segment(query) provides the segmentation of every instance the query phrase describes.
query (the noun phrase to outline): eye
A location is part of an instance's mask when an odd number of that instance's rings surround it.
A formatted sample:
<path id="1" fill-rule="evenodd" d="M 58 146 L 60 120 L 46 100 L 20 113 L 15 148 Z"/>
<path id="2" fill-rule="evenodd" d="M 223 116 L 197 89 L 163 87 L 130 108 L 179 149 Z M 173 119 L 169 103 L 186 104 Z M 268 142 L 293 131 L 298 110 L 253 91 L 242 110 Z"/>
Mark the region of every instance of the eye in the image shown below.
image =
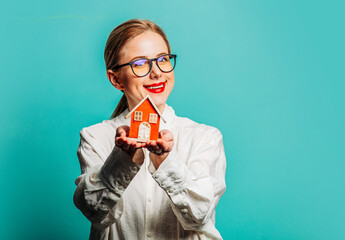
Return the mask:
<path id="1" fill-rule="evenodd" d="M 133 62 L 133 66 L 136 67 L 137 66 L 141 66 L 145 65 L 145 64 L 147 60 L 148 59 L 137 59 L 139 60 L 136 60 Z"/>
<path id="2" fill-rule="evenodd" d="M 164 62 L 169 61 L 169 56 L 167 55 L 165 55 L 160 57 L 156 60 L 159 62 Z"/>

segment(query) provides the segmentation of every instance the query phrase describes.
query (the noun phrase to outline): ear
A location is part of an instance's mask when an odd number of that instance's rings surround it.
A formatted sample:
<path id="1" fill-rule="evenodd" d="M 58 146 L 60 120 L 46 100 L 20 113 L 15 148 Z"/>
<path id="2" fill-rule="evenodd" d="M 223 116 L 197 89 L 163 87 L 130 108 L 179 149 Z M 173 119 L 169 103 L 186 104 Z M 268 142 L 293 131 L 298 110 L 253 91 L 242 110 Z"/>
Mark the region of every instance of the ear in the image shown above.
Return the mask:
<path id="1" fill-rule="evenodd" d="M 119 77 L 119 73 L 116 73 L 112 70 L 107 70 L 107 77 L 111 83 L 114 87 L 120 90 L 123 90 L 124 88 L 123 84 L 120 82 Z"/>

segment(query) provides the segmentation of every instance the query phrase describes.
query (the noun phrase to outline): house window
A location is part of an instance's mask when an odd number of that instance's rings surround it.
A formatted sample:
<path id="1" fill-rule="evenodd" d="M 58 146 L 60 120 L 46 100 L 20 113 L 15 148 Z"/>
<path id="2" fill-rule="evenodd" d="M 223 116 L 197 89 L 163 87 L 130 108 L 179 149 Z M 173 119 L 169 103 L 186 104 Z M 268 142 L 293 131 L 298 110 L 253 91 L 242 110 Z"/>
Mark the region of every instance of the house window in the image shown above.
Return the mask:
<path id="1" fill-rule="evenodd" d="M 149 123 L 157 123 L 157 114 L 150 113 L 149 119 Z"/>
<path id="2" fill-rule="evenodd" d="M 142 117 L 143 113 L 142 111 L 135 111 L 134 116 L 134 121 L 142 121 Z"/>

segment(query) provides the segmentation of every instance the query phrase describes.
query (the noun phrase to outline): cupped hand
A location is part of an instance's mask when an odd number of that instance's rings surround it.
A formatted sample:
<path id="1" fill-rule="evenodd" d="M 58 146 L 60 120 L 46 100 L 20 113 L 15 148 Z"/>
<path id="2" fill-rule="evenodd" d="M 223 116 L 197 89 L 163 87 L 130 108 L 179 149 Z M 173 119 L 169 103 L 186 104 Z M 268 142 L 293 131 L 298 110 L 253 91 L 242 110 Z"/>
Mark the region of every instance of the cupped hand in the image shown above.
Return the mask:
<path id="1" fill-rule="evenodd" d="M 146 143 L 137 142 L 136 140 L 128 138 L 130 126 L 124 125 L 123 126 L 119 126 L 116 131 L 115 142 L 116 146 L 120 148 L 131 156 L 133 162 L 135 162 L 139 164 L 142 164 L 143 159 L 138 161 L 137 156 L 138 158 L 137 149 L 141 148 L 146 147 Z M 140 151 L 140 154 L 142 154 L 142 151 Z"/>
<path id="2" fill-rule="evenodd" d="M 165 129 L 161 131 L 160 130 L 159 137 L 156 141 L 154 140 L 148 140 L 146 143 L 146 147 L 150 152 L 150 157 L 153 164 L 157 170 L 160 165 L 166 158 L 172 150 L 174 143 L 173 133 L 168 130 Z"/>

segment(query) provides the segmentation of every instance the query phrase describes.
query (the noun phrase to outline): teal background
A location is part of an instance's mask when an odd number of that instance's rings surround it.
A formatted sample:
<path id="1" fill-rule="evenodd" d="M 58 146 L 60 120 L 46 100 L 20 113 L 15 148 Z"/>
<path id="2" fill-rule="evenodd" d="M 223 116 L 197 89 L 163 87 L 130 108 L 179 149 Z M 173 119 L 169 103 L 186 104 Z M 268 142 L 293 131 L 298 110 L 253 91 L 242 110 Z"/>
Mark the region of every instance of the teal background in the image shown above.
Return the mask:
<path id="1" fill-rule="evenodd" d="M 224 239 L 333 240 L 345 240 L 345 218 L 344 93 L 344 1 L 275 1 L 271 0 L 253 1 L 172 1 L 168 4 L 163 1 L 53 1 L 34 0 L 30 1 L 2 1 L 0 7 L 1 32 L 0 45 L 0 110 L 0 180 L 1 186 L 0 209 L 0 239 L 88 239 L 90 222 L 73 206 L 74 180 L 80 173 L 76 152 L 79 142 L 79 129 L 108 119 L 121 96 L 106 79 L 103 52 L 107 36 L 116 25 L 131 18 L 147 18 L 156 22 L 166 31 L 174 53 L 178 53 L 178 63 L 175 71 L 176 85 L 168 101 L 178 114 L 219 128 L 223 134 L 227 160 L 227 189 L 216 209 L 216 225 Z"/>

